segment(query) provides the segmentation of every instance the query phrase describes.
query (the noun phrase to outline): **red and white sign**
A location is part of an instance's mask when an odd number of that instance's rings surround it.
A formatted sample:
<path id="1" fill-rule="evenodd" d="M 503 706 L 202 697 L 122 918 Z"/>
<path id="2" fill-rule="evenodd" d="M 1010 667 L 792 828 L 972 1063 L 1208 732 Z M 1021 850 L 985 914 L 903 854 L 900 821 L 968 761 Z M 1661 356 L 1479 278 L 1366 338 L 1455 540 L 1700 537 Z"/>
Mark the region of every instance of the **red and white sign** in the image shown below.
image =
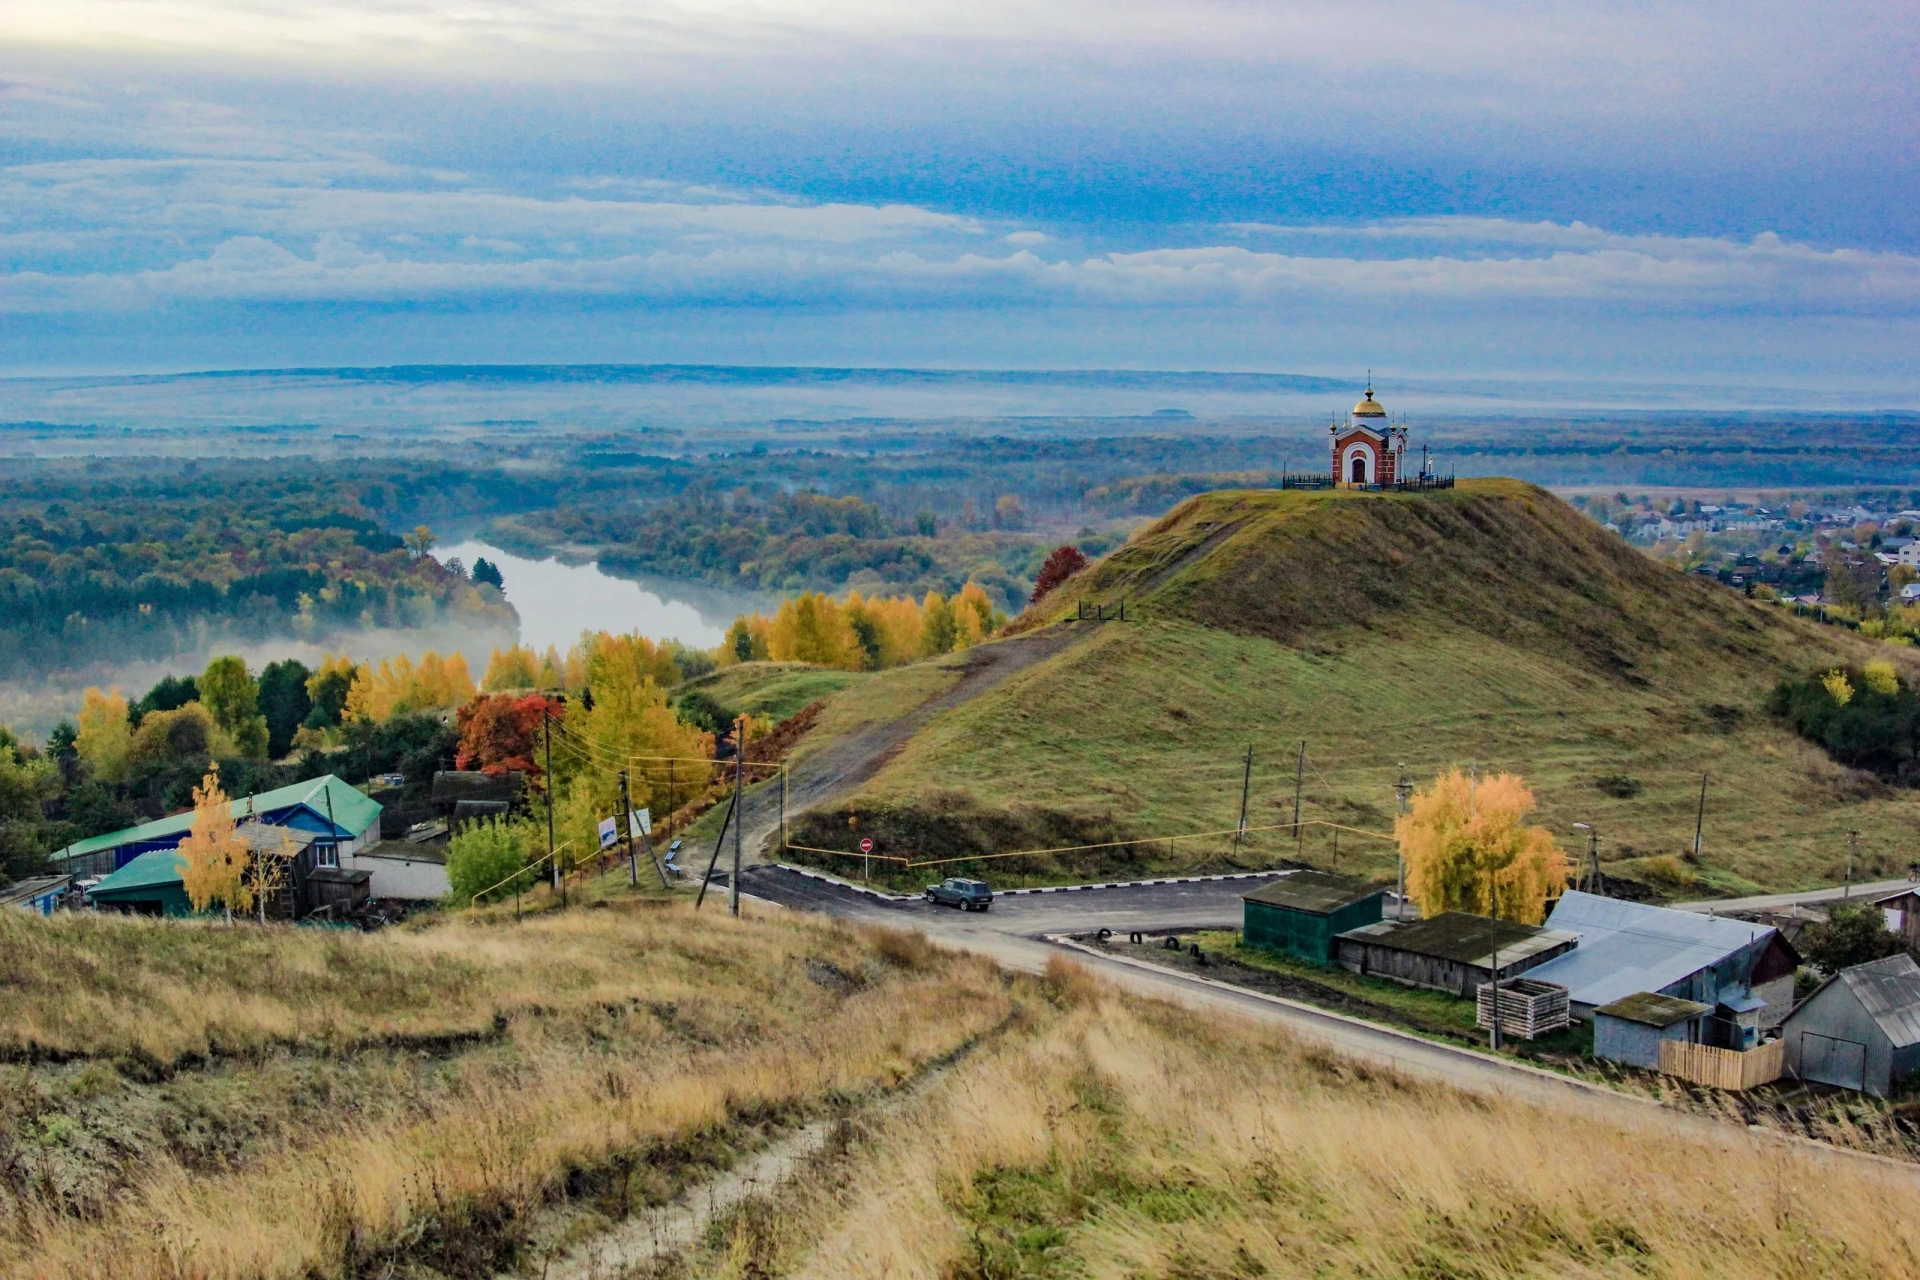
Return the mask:
<path id="1" fill-rule="evenodd" d="M 862 838 L 859 843 L 859 849 L 862 854 L 872 854 L 874 847 L 874 841 L 870 838 Z"/>

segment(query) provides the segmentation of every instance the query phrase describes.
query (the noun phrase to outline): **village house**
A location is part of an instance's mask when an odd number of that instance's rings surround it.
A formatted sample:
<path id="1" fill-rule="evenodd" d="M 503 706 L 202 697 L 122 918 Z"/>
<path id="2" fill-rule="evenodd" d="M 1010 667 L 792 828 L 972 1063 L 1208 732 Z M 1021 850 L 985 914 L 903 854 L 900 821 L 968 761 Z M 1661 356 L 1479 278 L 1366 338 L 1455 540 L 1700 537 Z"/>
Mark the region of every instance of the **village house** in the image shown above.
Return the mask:
<path id="1" fill-rule="evenodd" d="M 1494 979 L 1496 966 L 1503 981 L 1529 972 L 1572 949 L 1578 940 L 1573 933 L 1461 912 L 1449 912 L 1406 924 L 1384 920 L 1342 933 L 1338 938 L 1334 962 L 1354 972 L 1446 992 L 1466 998 Z"/>

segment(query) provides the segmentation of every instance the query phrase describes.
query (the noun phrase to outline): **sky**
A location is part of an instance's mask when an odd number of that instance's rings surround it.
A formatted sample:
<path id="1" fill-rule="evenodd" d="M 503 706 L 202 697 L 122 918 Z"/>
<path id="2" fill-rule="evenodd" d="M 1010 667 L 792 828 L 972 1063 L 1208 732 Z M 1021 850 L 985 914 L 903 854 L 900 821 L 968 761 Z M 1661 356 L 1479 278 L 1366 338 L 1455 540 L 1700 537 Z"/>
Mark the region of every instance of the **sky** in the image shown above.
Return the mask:
<path id="1" fill-rule="evenodd" d="M 0 375 L 446 362 L 678 362 L 979 368 L 1152 368 L 1618 380 L 1809 388 L 1873 408 L 1920 404 L 1920 7 L 1907 3 L 1754 3 L 1153 0 L 880 3 L 876 0 L 10 0 L 0 30 Z"/>

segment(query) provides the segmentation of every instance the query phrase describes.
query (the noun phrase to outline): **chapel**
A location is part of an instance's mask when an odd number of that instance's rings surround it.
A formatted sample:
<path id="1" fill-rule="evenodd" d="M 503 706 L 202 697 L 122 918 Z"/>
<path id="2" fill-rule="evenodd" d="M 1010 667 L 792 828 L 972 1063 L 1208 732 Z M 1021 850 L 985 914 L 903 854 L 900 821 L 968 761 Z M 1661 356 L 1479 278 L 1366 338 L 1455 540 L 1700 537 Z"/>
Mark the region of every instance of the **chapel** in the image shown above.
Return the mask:
<path id="1" fill-rule="evenodd" d="M 1375 399 L 1369 380 L 1363 399 L 1356 404 L 1344 426 L 1336 422 L 1330 425 L 1332 465 L 1332 478 L 1337 488 L 1374 488 L 1391 485 L 1404 476 L 1404 459 L 1407 437 L 1406 427 L 1393 427 L 1382 405 Z"/>

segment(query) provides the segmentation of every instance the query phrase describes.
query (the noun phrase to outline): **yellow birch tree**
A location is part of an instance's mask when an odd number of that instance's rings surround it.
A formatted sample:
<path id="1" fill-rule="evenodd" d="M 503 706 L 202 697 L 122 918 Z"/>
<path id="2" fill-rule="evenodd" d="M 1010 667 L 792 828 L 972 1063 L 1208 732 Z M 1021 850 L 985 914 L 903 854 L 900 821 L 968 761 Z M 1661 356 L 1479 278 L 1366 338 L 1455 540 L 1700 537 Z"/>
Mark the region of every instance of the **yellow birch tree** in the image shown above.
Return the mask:
<path id="1" fill-rule="evenodd" d="M 1570 865 L 1545 828 L 1525 825 L 1524 818 L 1537 807 L 1533 794 L 1519 775 L 1501 773 L 1477 780 L 1456 767 L 1439 775 L 1427 788 L 1414 792 L 1409 812 L 1397 819 L 1395 830 L 1405 862 L 1408 891 L 1426 917 L 1450 910 L 1471 912 L 1536 925 L 1544 918 L 1546 899 L 1565 888 Z"/>
<path id="2" fill-rule="evenodd" d="M 128 717 L 128 701 L 117 688 L 105 693 L 96 687 L 89 687 L 83 694 L 83 706 L 78 718 L 76 749 L 81 758 L 89 763 L 98 777 L 111 783 L 126 779 L 132 743 L 132 732 Z"/>
<path id="3" fill-rule="evenodd" d="M 190 832 L 179 846 L 183 887 L 196 913 L 207 910 L 215 901 L 224 907 L 229 923 L 235 910 L 244 914 L 252 904 L 252 890 L 246 879 L 249 849 L 247 839 L 238 833 L 229 802 L 220 785 L 217 763 L 213 763 L 194 793 L 194 815 Z"/>

